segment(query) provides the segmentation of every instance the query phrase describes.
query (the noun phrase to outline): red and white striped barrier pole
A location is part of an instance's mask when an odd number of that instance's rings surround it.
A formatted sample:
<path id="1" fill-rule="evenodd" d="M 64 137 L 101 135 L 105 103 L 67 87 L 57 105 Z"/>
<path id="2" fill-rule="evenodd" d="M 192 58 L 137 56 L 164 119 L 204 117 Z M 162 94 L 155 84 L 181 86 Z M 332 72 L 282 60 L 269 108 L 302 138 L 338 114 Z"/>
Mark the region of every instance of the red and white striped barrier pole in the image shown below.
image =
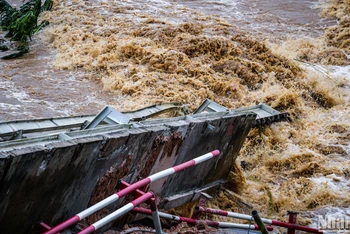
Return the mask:
<path id="1" fill-rule="evenodd" d="M 135 183 L 124 189 L 114 194 L 99 202 L 85 210 L 79 213 L 67 220 L 57 225 L 44 234 L 55 234 L 71 226 L 101 209 L 123 197 L 127 195 L 137 189 L 143 187 L 148 184 L 157 180 L 188 168 L 201 163 L 217 156 L 220 154 L 219 150 L 215 150 L 213 151 L 179 165 L 173 167 L 159 172 L 148 177 Z"/>
<path id="2" fill-rule="evenodd" d="M 267 224 L 286 228 L 299 230 L 311 233 L 315 233 L 322 234 L 323 232 L 318 229 L 305 226 L 301 226 L 296 224 L 287 223 L 275 220 L 261 218 L 262 221 Z M 201 212 L 215 214 L 217 215 L 246 220 L 251 221 L 253 216 L 233 212 L 215 209 L 200 207 L 196 207 L 196 211 L 197 210 Z"/>
<path id="3" fill-rule="evenodd" d="M 228 228 L 248 229 L 253 230 L 260 230 L 258 226 L 257 225 L 241 224 L 232 223 L 224 222 L 220 222 L 205 220 L 197 220 L 189 218 L 177 216 L 161 212 L 159 212 L 159 216 L 162 218 L 172 220 L 190 223 L 196 224 L 197 223 L 205 223 L 209 226 L 215 227 Z M 152 214 L 151 210 L 146 209 L 138 207 L 137 207 L 132 210 L 132 212 L 133 212 L 145 214 L 151 216 Z M 266 226 L 267 230 L 272 231 L 274 227 L 268 226 Z"/>
<path id="4" fill-rule="evenodd" d="M 107 224 L 121 216 L 127 213 L 137 206 L 153 197 L 153 193 L 149 192 L 148 192 L 131 202 L 127 204 L 121 208 L 112 213 L 98 221 L 78 233 L 79 234 L 87 234 L 92 233 Z"/>
<path id="5" fill-rule="evenodd" d="M 244 214 L 237 213 L 228 211 L 221 210 L 208 208 L 197 206 L 195 209 L 198 211 L 205 213 L 209 213 L 218 215 L 223 216 L 245 220 L 250 221 L 254 220 L 252 216 Z M 261 218 L 264 223 L 268 224 L 272 224 L 272 220 L 263 218 Z"/>

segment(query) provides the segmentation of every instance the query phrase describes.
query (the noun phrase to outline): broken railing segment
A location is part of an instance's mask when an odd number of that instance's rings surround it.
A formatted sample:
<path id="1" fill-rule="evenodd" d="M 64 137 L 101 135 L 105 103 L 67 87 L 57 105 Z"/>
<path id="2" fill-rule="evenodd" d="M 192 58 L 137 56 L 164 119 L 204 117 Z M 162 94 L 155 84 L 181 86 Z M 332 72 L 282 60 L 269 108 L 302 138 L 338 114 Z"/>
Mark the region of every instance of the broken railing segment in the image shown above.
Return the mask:
<path id="1" fill-rule="evenodd" d="M 197 109 L 193 114 L 198 114 L 204 112 L 228 112 L 229 110 L 229 109 L 209 99 L 205 99 L 204 101 Z"/>
<path id="2" fill-rule="evenodd" d="M 288 228 L 288 229 L 292 229 L 313 233 L 317 233 L 319 234 L 324 233 L 318 229 L 305 226 L 298 225 L 294 223 L 287 223 L 276 220 L 267 219 L 265 218 L 261 218 L 262 222 L 266 224 L 271 225 Z M 203 213 L 207 213 L 234 218 L 250 221 L 253 220 L 253 217 L 249 215 L 243 214 L 227 211 L 215 209 L 200 207 L 202 206 L 198 206 L 194 209 L 196 210 Z"/>
<path id="3" fill-rule="evenodd" d="M 245 113 L 252 112 L 258 115 L 253 126 L 254 127 L 260 126 L 263 125 L 267 125 L 276 122 L 284 121 L 289 119 L 289 113 L 281 113 L 278 111 L 272 108 L 266 104 L 261 104 L 254 106 L 235 109 L 232 111 L 239 113 Z"/>
<path id="4" fill-rule="evenodd" d="M 0 123 L 0 141 L 7 141 L 21 139 L 28 136 L 30 134 L 36 134 L 55 131 L 71 130 L 75 128 L 88 129 L 93 129 L 103 122 L 109 124 L 127 124 L 132 121 L 138 121 L 167 112 L 183 110 L 184 106 L 180 103 L 164 103 L 162 104 L 149 106 L 135 111 L 125 112 L 122 113 L 109 106 L 105 106 L 96 116 L 85 116 L 65 117 L 45 119 L 25 120 Z M 286 120 L 290 117 L 288 113 L 281 113 L 265 104 L 261 104 L 252 107 L 248 107 L 232 110 L 233 112 L 242 113 L 253 112 L 257 114 L 257 116 L 254 127 L 280 121 Z M 194 114 L 198 114 L 202 112 L 226 112 L 230 111 L 228 108 L 224 107 L 213 101 L 206 99 L 194 113 Z"/>
<path id="5" fill-rule="evenodd" d="M 73 129 L 73 128 L 90 129 L 97 127 L 100 123 L 115 124 L 127 124 L 132 121 L 138 121 L 170 111 L 183 110 L 184 106 L 180 103 L 164 103 L 162 104 L 149 106 L 135 111 L 125 112 L 122 113 L 109 106 L 105 106 L 96 116 L 85 116 L 65 117 L 45 119 L 25 120 L 0 123 L 0 141 L 7 141 L 21 139 L 28 136 L 28 134 L 36 134 L 55 131 Z M 240 113 L 253 112 L 257 114 L 257 116 L 254 127 L 280 121 L 286 120 L 290 117 L 288 113 L 281 113 L 265 104 L 261 104 L 259 105 L 232 110 L 234 112 Z M 194 113 L 194 114 L 198 114 L 202 112 L 226 112 L 230 111 L 228 108 L 224 107 L 213 101 L 206 99 Z"/>
<path id="6" fill-rule="evenodd" d="M 154 105 L 133 111 L 121 113 L 108 106 L 104 107 L 97 116 L 93 115 L 54 118 L 27 120 L 20 120 L 0 123 L 0 141 L 7 141 L 19 139 L 25 137 L 29 134 L 44 132 L 49 132 L 63 130 L 85 128 L 89 125 L 91 130 L 93 120 L 99 123 L 103 122 L 111 124 L 117 124 L 121 122 L 137 121 L 146 119 L 166 112 L 183 110 L 183 105 L 180 103 L 161 103 L 163 104 Z M 107 114 L 103 120 L 98 121 L 98 115 L 101 119 L 106 112 Z M 83 123 L 87 122 L 87 124 Z"/>
<path id="7" fill-rule="evenodd" d="M 175 111 L 179 111 L 184 112 L 184 107 L 182 103 L 178 102 L 174 102 L 170 103 L 165 103 L 149 106 L 135 111 L 131 111 L 123 113 L 125 115 L 134 121 L 139 121 L 168 112 Z"/>
<path id="8" fill-rule="evenodd" d="M 131 121 L 138 121 L 167 112 L 182 109 L 182 103 L 163 103 L 165 104 L 154 105 L 134 111 L 123 113 L 116 110 L 109 106 L 105 106 L 94 118 L 91 122 L 84 127 L 84 129 L 89 129 L 94 128 L 103 121 L 109 124 L 127 124 Z"/>
<path id="9" fill-rule="evenodd" d="M 220 222 L 205 220 L 198 220 L 190 218 L 182 217 L 162 212 L 157 212 L 159 213 L 159 217 L 161 218 L 178 221 L 183 222 L 191 223 L 194 224 L 201 223 L 205 223 L 209 226 L 215 227 L 226 228 L 234 228 L 252 230 L 259 230 L 259 228 L 257 225 L 241 224 L 224 222 Z M 139 213 L 151 216 L 151 210 L 137 207 L 132 210 L 133 213 Z M 265 227 L 270 231 L 272 231 L 274 227 L 269 226 Z"/>
<path id="10" fill-rule="evenodd" d="M 105 106 L 95 117 L 84 129 L 89 129 L 94 128 L 103 121 L 107 122 L 109 124 L 125 124 L 129 123 L 130 119 L 129 117 L 125 116 L 125 115 L 109 106 Z"/>
<path id="11" fill-rule="evenodd" d="M 242 113 L 254 112 L 257 116 L 255 121 L 254 126 L 255 127 L 262 125 L 270 124 L 274 122 L 285 121 L 283 120 L 288 120 L 289 116 L 289 113 L 281 113 L 278 111 L 272 108 L 266 104 L 261 104 L 253 106 L 241 108 L 232 110 L 233 112 Z M 230 110 L 223 106 L 211 100 L 207 99 L 206 99 L 194 113 L 194 114 L 198 114 L 204 112 L 226 112 L 230 111 Z"/>
<path id="12" fill-rule="evenodd" d="M 75 224 L 81 220 L 87 217 L 110 204 L 140 188 L 141 188 L 150 183 L 180 171 L 184 170 L 188 168 L 206 161 L 215 157 L 219 156 L 220 152 L 218 149 L 193 159 L 186 162 L 165 170 L 161 171 L 135 183 L 116 193 L 99 202 L 85 210 L 79 213 L 67 220 L 57 225 L 44 234 L 55 234 Z"/>
<path id="13" fill-rule="evenodd" d="M 131 211 L 134 213 L 139 213 L 148 215 L 153 217 L 152 218 L 155 226 L 156 231 L 157 230 L 157 226 L 156 222 L 158 222 L 159 218 L 163 218 L 178 221 L 190 223 L 194 224 L 204 222 L 208 224 L 209 226 L 226 228 L 230 228 L 251 229 L 258 230 L 256 225 L 245 225 L 232 223 L 218 222 L 206 220 L 198 220 L 196 219 L 177 216 L 158 211 L 154 201 L 151 200 L 155 198 L 150 198 L 151 202 L 150 207 L 151 205 L 151 210 L 136 207 Z M 130 186 L 131 185 L 123 181 L 120 181 L 119 185 L 117 185 L 121 188 L 126 188 Z M 144 192 L 137 189 L 135 192 L 134 196 L 139 197 L 145 194 Z M 268 226 L 267 229 L 272 231 L 273 227 Z M 159 227 L 160 225 L 160 220 L 159 222 Z"/>

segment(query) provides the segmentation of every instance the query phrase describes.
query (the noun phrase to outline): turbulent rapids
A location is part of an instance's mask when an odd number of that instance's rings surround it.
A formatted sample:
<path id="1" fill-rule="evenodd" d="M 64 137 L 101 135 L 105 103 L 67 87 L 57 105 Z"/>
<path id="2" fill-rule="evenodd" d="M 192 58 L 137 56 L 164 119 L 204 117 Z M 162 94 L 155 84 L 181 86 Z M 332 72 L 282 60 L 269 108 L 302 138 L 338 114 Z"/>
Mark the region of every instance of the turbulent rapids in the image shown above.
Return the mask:
<path id="1" fill-rule="evenodd" d="M 43 12 L 40 21 L 48 20 L 50 24 L 36 35 L 34 40 L 48 47 L 52 52 L 52 66 L 64 73 L 74 72 L 84 74 L 84 78 L 102 83 L 101 92 L 109 93 L 113 98 L 109 104 L 122 111 L 128 111 L 163 102 L 183 102 L 192 113 L 206 97 L 230 109 L 265 103 L 281 112 L 290 112 L 291 122 L 281 122 L 251 130 L 241 150 L 236 164 L 231 170 L 230 179 L 224 186 L 226 190 L 221 191 L 214 199 L 207 202 L 208 207 L 237 211 L 243 211 L 254 206 L 262 216 L 277 218 L 287 221 L 287 210 L 302 212 L 298 223 L 310 224 L 314 215 L 326 207 L 336 207 L 342 210 L 349 206 L 350 150 L 350 5 L 350 0 L 331 0 L 314 5 L 323 17 L 334 17 L 339 22 L 327 28 L 318 37 L 306 35 L 300 30 L 286 37 L 276 32 L 260 33 L 258 27 L 252 33 L 235 20 L 233 15 L 220 15 L 220 7 L 214 15 L 197 11 L 190 2 L 188 7 L 184 6 L 186 1 L 124 1 L 95 1 L 73 0 L 69 1 L 53 1 L 53 11 Z M 187 216 L 193 213 L 194 203 L 172 211 L 177 214 Z M 228 220 L 208 214 L 207 219 Z M 249 27 L 259 23 L 258 18 Z M 10 65 L 20 67 L 19 63 Z"/>

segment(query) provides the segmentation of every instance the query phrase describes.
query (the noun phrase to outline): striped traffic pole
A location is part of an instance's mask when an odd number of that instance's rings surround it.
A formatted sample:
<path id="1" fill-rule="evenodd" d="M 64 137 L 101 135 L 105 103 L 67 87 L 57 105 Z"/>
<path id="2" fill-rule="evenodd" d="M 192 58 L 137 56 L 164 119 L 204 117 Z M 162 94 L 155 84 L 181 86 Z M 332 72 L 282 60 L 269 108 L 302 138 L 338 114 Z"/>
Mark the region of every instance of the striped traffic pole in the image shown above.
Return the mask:
<path id="1" fill-rule="evenodd" d="M 313 233 L 317 233 L 319 234 L 324 233 L 318 229 L 300 225 L 287 223 L 276 220 L 267 219 L 265 218 L 261 218 L 262 222 L 271 225 L 282 227 L 299 230 L 308 232 Z M 233 212 L 215 209 L 201 207 L 199 206 L 195 208 L 196 210 L 205 213 L 209 213 L 218 215 L 223 216 L 245 220 L 249 220 L 247 221 L 253 220 L 252 216 Z"/>
<path id="2" fill-rule="evenodd" d="M 99 202 L 85 210 L 79 213 L 67 220 L 57 225 L 44 234 L 55 234 L 73 225 L 83 219 L 114 202 L 123 197 L 127 195 L 137 189 L 143 187 L 148 184 L 157 180 L 188 168 L 201 163 L 217 156 L 220 154 L 219 150 L 215 150 L 213 151 L 179 165 L 173 167 L 159 172 L 148 177 L 135 183 L 124 189 L 114 194 Z"/>
<path id="3" fill-rule="evenodd" d="M 199 223 L 205 223 L 209 226 L 215 227 L 226 228 L 251 229 L 249 230 L 260 230 L 258 226 L 257 225 L 241 224 L 224 222 L 220 222 L 205 220 L 197 220 L 189 218 L 177 216 L 169 214 L 162 212 L 157 212 L 159 213 L 159 217 L 166 219 L 184 222 L 196 224 Z M 143 208 L 137 207 L 132 210 L 132 212 L 145 214 L 151 216 L 152 214 L 151 210 Z M 266 226 L 267 230 L 272 231 L 274 227 L 268 226 Z"/>
<path id="4" fill-rule="evenodd" d="M 105 217 L 94 223 L 85 229 L 79 232 L 78 234 L 87 234 L 92 233 L 97 230 L 121 216 L 127 213 L 137 206 L 153 197 L 153 193 L 149 192 L 148 192 L 133 201 L 129 203 Z"/>

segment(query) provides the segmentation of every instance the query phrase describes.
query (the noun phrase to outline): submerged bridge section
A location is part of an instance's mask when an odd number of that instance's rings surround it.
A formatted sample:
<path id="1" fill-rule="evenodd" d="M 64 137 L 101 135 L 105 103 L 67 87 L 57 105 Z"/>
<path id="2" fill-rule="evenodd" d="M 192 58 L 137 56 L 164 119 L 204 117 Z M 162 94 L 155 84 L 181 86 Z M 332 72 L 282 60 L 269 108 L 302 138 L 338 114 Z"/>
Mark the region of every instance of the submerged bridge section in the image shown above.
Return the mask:
<path id="1" fill-rule="evenodd" d="M 178 206 L 197 199 L 201 191 L 213 191 L 225 181 L 243 143 L 256 118 L 254 113 L 221 112 L 217 113 L 204 113 L 167 119 L 147 120 L 130 124 L 104 125 L 91 129 L 57 132 L 4 142 L 0 142 L 0 219 L 1 233 L 36 233 L 34 225 L 43 220 L 50 225 L 58 223 L 68 218 L 112 194 L 115 190 L 120 179 L 132 183 L 160 171 L 187 161 L 215 149 L 220 150 L 221 155 L 217 158 L 150 184 L 146 190 L 152 190 L 160 199 L 160 208 L 169 208 Z M 111 212 L 117 204 L 108 206 L 104 213 Z"/>

